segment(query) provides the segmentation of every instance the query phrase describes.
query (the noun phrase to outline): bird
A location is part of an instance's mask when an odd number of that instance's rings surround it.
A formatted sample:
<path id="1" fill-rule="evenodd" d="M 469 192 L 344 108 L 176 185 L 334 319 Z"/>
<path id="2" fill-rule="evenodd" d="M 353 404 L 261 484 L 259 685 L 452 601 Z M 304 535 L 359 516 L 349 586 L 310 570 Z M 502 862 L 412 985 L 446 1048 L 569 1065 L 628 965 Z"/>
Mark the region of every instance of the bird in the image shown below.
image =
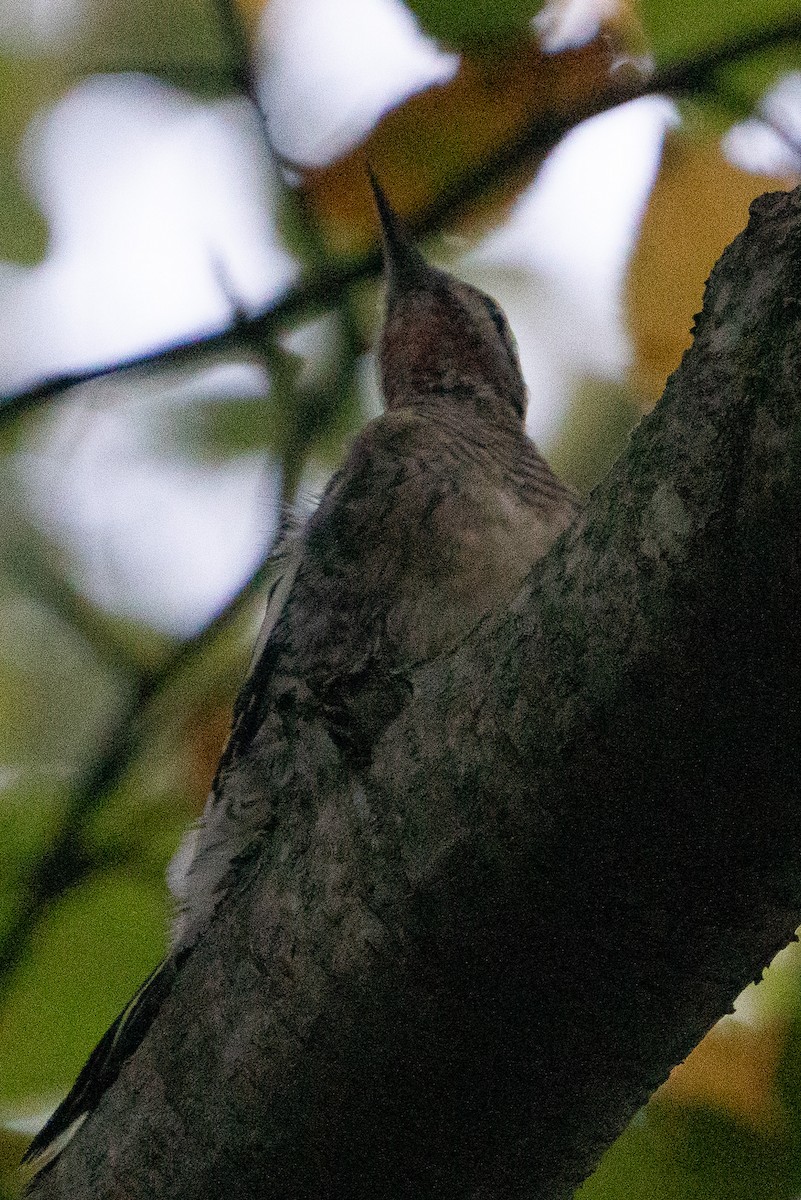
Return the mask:
<path id="1" fill-rule="evenodd" d="M 51 1165 L 137 1049 L 187 958 L 263 839 L 270 797 L 259 795 L 259 772 L 251 768 L 260 746 L 277 725 L 291 748 L 293 720 L 308 712 L 323 725 L 355 782 L 369 770 L 372 751 L 412 695 L 414 669 L 457 646 L 480 622 L 512 601 L 530 570 L 571 522 L 579 507 L 578 497 L 553 471 L 525 431 L 527 393 L 514 337 L 497 302 L 478 289 L 428 262 L 368 168 L 383 243 L 386 301 L 377 354 L 385 411 L 360 431 L 313 513 L 286 536 L 278 557 L 277 573 L 246 679 L 235 703 L 231 729 L 202 818 L 184 839 L 167 874 L 178 905 L 170 951 L 97 1045 L 67 1096 L 29 1146 L 24 1159 L 37 1173 Z"/>

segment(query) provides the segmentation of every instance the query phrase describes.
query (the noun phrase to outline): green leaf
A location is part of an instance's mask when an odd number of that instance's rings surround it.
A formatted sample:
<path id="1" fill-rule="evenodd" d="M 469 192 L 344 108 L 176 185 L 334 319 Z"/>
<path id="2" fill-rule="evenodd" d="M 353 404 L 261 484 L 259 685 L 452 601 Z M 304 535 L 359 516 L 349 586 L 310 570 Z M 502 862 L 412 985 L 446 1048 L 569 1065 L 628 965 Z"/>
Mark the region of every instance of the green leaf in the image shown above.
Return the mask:
<path id="1" fill-rule="evenodd" d="M 641 0 L 640 10 L 648 44 L 658 64 L 670 62 L 699 53 L 709 48 L 754 34 L 798 16 L 797 0 Z"/>
<path id="2" fill-rule="evenodd" d="M 543 6 L 540 0 L 470 0 L 469 4 L 461 0 L 407 0 L 408 5 L 426 32 L 452 48 L 480 53 L 490 50 L 498 44 L 519 36 L 529 28 L 532 19 Z"/>
<path id="3" fill-rule="evenodd" d="M 657 1097 L 640 1113 L 607 1152 L 594 1175 L 577 1190 L 575 1200 L 791 1200 L 795 1196 L 792 1158 L 784 1135 L 765 1136 L 734 1121 L 727 1113 L 700 1105 L 681 1106 Z"/>
<path id="4" fill-rule="evenodd" d="M 257 452 L 276 453 L 275 416 L 274 405 L 263 397 L 246 396 L 236 397 L 227 396 L 219 399 L 204 398 L 160 412 L 152 424 L 150 445 L 154 451 L 172 458 L 179 453 L 200 461 L 218 464 L 239 456 Z"/>
<path id="5" fill-rule="evenodd" d="M 180 87 L 185 87 L 203 95 L 218 95 L 232 91 L 232 73 L 216 6 L 208 0 L 173 0 L 168 4 L 151 4 L 136 0 L 95 0 L 89 30 L 81 48 L 85 69 L 105 72 L 142 71 Z"/>
<path id="6" fill-rule="evenodd" d="M 0 877 L 0 931 L 18 899 L 17 892 L 21 876 L 43 853 L 50 839 L 53 824 L 64 801 L 66 786 L 63 781 L 43 774 L 21 769 L 17 772 L 7 769 L 11 778 L 3 780 L 0 789 L 0 844 L 3 848 L 3 871 Z"/>
<path id="7" fill-rule="evenodd" d="M 736 117 L 749 116 L 765 95 L 784 76 L 798 71 L 801 66 L 801 38 L 795 41 L 788 41 L 781 46 L 750 57 L 725 68 L 719 74 L 716 92 L 719 101 L 727 105 L 729 113 L 733 112 Z"/>
<path id="8" fill-rule="evenodd" d="M 53 912 L 38 931 L 30 955 L 18 971 L 3 1014 L 0 1048 L 0 1104 L 8 1106 L 38 1097 L 51 1104 L 69 1088 L 93 1046 L 162 955 L 167 921 L 165 889 L 117 874 L 95 878 L 73 892 Z"/>
<path id="9" fill-rule="evenodd" d="M 19 1197 L 22 1192 L 22 1178 L 19 1168 L 20 1161 L 28 1141 L 28 1137 L 15 1130 L 0 1127 L 0 1200 L 12 1200 L 12 1197 Z"/>
<path id="10" fill-rule="evenodd" d="M 577 388 L 557 445 L 550 453 L 549 458 L 556 471 L 582 493 L 587 494 L 606 473 L 615 461 L 626 449 L 629 435 L 641 416 L 641 411 L 634 397 L 625 386 L 604 380 L 586 379 Z"/>
<path id="11" fill-rule="evenodd" d="M 55 99 L 61 88 L 61 73 L 58 67 L 41 60 L 0 55 L 0 171 L 0 258 L 21 263 L 30 263 L 40 260 L 45 252 L 47 240 L 47 224 L 24 186 L 19 163 L 19 142 L 33 116 Z"/>
<path id="12" fill-rule="evenodd" d="M 119 681 L 97 661 L 90 646 L 67 625 L 41 604 L 12 590 L 6 577 L 0 576 L 0 762 L 48 770 L 53 763 L 72 770 L 95 748 L 98 729 L 104 727 L 119 701 Z"/>

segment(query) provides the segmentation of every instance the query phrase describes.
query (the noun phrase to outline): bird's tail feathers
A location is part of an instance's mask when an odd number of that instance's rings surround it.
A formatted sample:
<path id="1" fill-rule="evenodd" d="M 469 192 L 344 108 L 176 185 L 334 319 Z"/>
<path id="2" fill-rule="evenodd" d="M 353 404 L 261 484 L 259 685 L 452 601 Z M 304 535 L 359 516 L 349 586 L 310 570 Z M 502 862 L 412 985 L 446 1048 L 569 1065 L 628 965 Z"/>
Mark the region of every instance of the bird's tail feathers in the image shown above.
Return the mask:
<path id="1" fill-rule="evenodd" d="M 153 971 L 119 1015 L 92 1052 L 69 1093 L 32 1141 L 21 1160 L 37 1174 L 53 1162 L 98 1102 L 103 1093 L 113 1084 L 126 1060 L 133 1054 L 144 1038 L 162 1002 L 172 986 L 176 970 L 176 961 L 169 957 Z"/>

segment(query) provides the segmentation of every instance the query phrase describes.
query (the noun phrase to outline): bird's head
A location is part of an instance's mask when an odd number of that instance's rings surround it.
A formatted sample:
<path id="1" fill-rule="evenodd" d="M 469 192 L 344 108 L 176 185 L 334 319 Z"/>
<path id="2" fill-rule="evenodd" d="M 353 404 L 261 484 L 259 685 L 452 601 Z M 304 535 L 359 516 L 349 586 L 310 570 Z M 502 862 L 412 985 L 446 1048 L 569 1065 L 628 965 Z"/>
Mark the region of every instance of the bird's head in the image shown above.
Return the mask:
<path id="1" fill-rule="evenodd" d="M 424 403 L 426 397 L 450 396 L 467 404 L 474 403 L 491 418 L 524 421 L 527 398 L 515 342 L 503 312 L 491 297 L 445 272 L 428 264 L 388 201 L 371 171 L 370 178 L 381 223 L 387 289 L 386 315 L 379 348 L 379 360 L 385 402 L 388 410 Z"/>

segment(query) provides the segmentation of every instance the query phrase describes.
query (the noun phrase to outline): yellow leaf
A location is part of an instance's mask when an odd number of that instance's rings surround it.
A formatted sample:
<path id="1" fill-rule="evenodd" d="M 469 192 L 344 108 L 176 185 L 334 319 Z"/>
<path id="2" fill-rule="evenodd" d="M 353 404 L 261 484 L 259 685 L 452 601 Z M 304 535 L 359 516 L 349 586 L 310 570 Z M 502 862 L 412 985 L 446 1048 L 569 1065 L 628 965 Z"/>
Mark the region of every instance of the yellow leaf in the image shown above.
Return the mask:
<path id="1" fill-rule="evenodd" d="M 766 191 L 793 187 L 793 180 L 748 173 L 732 165 L 723 155 L 717 136 L 696 139 L 678 132 L 667 139 L 660 172 L 653 190 L 629 273 L 627 287 L 628 322 L 634 349 L 633 383 L 648 408 L 660 397 L 668 376 L 678 365 L 691 340 L 692 317 L 701 310 L 705 280 L 722 251 L 747 224 L 749 202 Z"/>
<path id="2" fill-rule="evenodd" d="M 262 12 L 269 2 L 269 0 L 234 0 L 235 6 L 239 14 L 243 20 L 248 30 L 250 37 L 255 37 L 258 28 L 261 20 Z"/>
<path id="3" fill-rule="evenodd" d="M 656 1096 L 682 1104 L 700 1104 L 727 1111 L 739 1120 L 761 1131 L 781 1124 L 783 1120 L 782 1108 L 774 1089 L 776 1071 L 786 1036 L 786 1023 L 777 1019 L 763 1025 L 753 1025 L 727 1018 L 715 1025 L 683 1063 L 675 1068 Z"/>
<path id="4" fill-rule="evenodd" d="M 326 168 L 306 174 L 304 190 L 335 252 L 349 255 L 369 246 L 376 238 L 375 218 L 364 163 L 370 161 L 400 214 L 412 218 L 425 209 L 432 199 L 520 137 L 537 118 L 565 116 L 579 109 L 609 83 L 612 66 L 619 61 L 620 46 L 618 38 L 605 34 L 582 46 L 548 55 L 533 38 L 516 43 L 494 57 L 463 57 L 457 74 L 446 84 L 429 87 L 386 114 L 363 145 Z M 481 212 L 471 214 L 493 219 L 535 173 L 541 157 L 532 155 L 516 177 L 481 199 Z"/>

